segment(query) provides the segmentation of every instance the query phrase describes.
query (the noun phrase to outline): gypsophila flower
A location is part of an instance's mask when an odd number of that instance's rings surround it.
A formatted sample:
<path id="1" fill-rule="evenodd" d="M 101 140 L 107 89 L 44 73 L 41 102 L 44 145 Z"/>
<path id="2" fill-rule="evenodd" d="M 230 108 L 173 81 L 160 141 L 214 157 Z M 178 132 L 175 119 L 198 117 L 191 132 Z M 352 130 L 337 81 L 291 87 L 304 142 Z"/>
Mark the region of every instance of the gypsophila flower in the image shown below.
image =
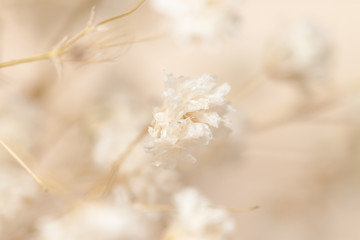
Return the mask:
<path id="1" fill-rule="evenodd" d="M 0 239 L 4 239 L 9 236 L 11 232 L 15 231 L 19 232 L 23 230 L 17 228 L 26 228 L 22 225 L 26 225 L 30 220 L 32 212 L 31 211 L 32 204 L 36 201 L 37 196 L 39 193 L 39 188 L 29 175 L 19 167 L 8 164 L 1 163 L 0 168 L 1 173 L 0 178 Z"/>
<path id="2" fill-rule="evenodd" d="M 157 157 L 156 164 L 163 164 L 167 159 L 167 163 L 175 163 L 175 159 L 189 159 L 194 161 L 195 159 L 190 152 L 193 149 L 203 145 L 207 145 L 211 140 L 216 129 L 227 124 L 226 113 L 231 109 L 225 97 L 230 90 L 229 84 L 225 83 L 216 87 L 216 81 L 212 76 L 204 75 L 196 78 L 192 77 L 181 77 L 177 78 L 170 74 L 164 73 L 165 90 L 163 93 L 165 99 L 162 108 L 156 108 L 153 114 L 154 118 L 148 131 L 152 138 L 147 147 L 149 151 L 154 153 Z"/>
<path id="3" fill-rule="evenodd" d="M 209 202 L 194 189 L 189 188 L 183 190 L 176 195 L 175 196 L 175 202 L 177 213 L 169 227 L 165 235 L 164 240 L 224 240 L 229 238 L 234 229 L 234 224 L 228 215 L 228 212 L 225 210 L 213 208 L 210 206 Z"/>
<path id="4" fill-rule="evenodd" d="M 238 0 L 157 0 L 152 0 L 151 3 L 155 10 L 167 16 L 171 19 L 171 30 L 175 36 L 175 38 L 181 42 L 190 42 L 196 40 L 209 42 L 214 41 L 223 36 L 236 31 L 236 29 L 239 17 L 236 11 L 237 6 L 239 2 Z"/>
<path id="5" fill-rule="evenodd" d="M 265 61 L 265 67 L 267 72 L 272 76 L 278 79 L 303 79 L 314 80 L 323 79 L 327 77 L 329 69 L 329 62 L 331 54 L 331 49 L 329 40 L 321 30 L 315 25 L 309 22 L 301 22 L 300 24 L 296 25 L 285 31 L 279 36 L 269 45 L 267 55 Z"/>
<path id="6" fill-rule="evenodd" d="M 129 146 L 130 139 L 135 139 L 139 129 L 143 128 L 146 120 L 148 116 L 145 116 L 141 103 L 131 96 L 130 91 L 116 91 L 116 94 L 108 96 L 106 100 L 100 102 L 91 109 L 86 116 L 85 120 L 88 126 L 87 131 L 92 134 L 94 142 L 93 153 L 93 161 L 98 170 L 107 172 L 118 161 Z M 172 193 L 177 190 L 180 184 L 177 173 L 174 169 L 157 168 L 148 162 L 147 155 L 144 151 L 143 146 L 140 144 L 135 146 L 131 153 L 126 159 L 122 160 L 118 170 L 118 178 L 114 180 L 113 193 L 119 199 L 129 199 L 129 201 L 141 201 L 142 203 L 153 204 L 165 199 L 169 199 Z"/>
<path id="7" fill-rule="evenodd" d="M 157 168 L 148 162 L 142 147 L 140 144 L 133 152 L 121 165 L 119 168 L 119 179 L 114 183 L 114 187 L 118 189 L 122 189 L 127 195 L 131 201 L 140 202 L 147 204 L 155 204 L 162 201 L 171 199 L 172 194 L 178 190 L 182 185 L 179 179 L 176 169 Z"/>
<path id="8" fill-rule="evenodd" d="M 35 240 L 78 240 L 82 239 L 103 240 L 109 240 L 122 239 L 126 240 L 135 239 L 141 240 L 154 239 L 153 235 L 155 228 L 152 223 L 152 216 L 135 209 L 130 206 L 124 205 L 117 205 L 109 202 L 101 203 L 94 202 L 92 203 L 82 203 L 76 208 L 68 212 L 64 216 L 43 219 L 39 222 Z"/>

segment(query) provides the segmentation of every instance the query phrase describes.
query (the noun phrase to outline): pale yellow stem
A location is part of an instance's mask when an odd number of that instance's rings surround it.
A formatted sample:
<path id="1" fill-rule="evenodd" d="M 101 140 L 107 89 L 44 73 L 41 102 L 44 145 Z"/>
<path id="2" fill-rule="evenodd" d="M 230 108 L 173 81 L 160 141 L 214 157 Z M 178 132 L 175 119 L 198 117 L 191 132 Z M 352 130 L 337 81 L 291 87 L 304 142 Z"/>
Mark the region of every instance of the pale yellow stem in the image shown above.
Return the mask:
<path id="1" fill-rule="evenodd" d="M 92 26 L 87 26 L 87 27 L 77 34 L 72 38 L 64 43 L 64 44 L 59 47 L 64 51 L 73 44 L 79 40 L 94 29 L 93 28 Z"/>
<path id="2" fill-rule="evenodd" d="M 131 14 L 140 8 L 146 0 L 141 0 L 136 7 L 129 11 L 125 13 L 118 16 L 113 17 L 102 21 L 98 23 L 94 26 L 97 26 L 95 27 L 103 25 L 112 21 L 122 18 Z"/>
<path id="3" fill-rule="evenodd" d="M 46 53 L 36 56 L 20 59 L 10 61 L 6 62 L 0 63 L 0 68 L 3 68 L 21 64 L 26 63 L 33 62 L 41 60 L 49 59 L 53 59 L 59 57 L 65 53 L 66 53 L 67 49 L 68 48 L 92 31 L 97 27 L 124 17 L 129 15 L 136 11 L 146 0 L 141 0 L 136 7 L 129 11 L 125 13 L 102 21 L 94 25 L 88 24 L 86 28 L 81 31 L 73 37 L 58 47 Z M 93 12 L 92 15 L 93 17 Z"/>
<path id="4" fill-rule="evenodd" d="M 47 192 L 48 190 L 48 189 L 43 182 L 30 168 L 13 150 L 6 144 L 2 141 L 0 139 L 0 145 L 2 145 L 5 150 L 23 167 L 31 176 L 35 181 L 43 190 Z"/>
<path id="5" fill-rule="evenodd" d="M 133 151 L 134 149 L 140 141 L 144 138 L 147 133 L 147 127 L 143 129 L 139 134 L 129 145 L 126 149 L 124 153 L 119 157 L 113 165 L 108 179 L 106 183 L 104 191 L 102 195 L 106 195 L 109 194 L 112 189 L 113 185 L 118 174 L 119 168 L 120 166 Z"/>
<path id="6" fill-rule="evenodd" d="M 3 68 L 12 66 L 21 64 L 26 63 L 42 60 L 45 60 L 50 58 L 50 54 L 49 53 L 45 53 L 40 55 L 27 58 L 20 59 L 8 61 L 6 62 L 0 63 L 0 68 Z"/>
<path id="7" fill-rule="evenodd" d="M 147 133 L 147 128 L 146 126 L 139 134 L 128 146 L 126 149 L 115 162 L 114 162 L 106 181 L 104 187 L 100 187 L 101 189 L 99 194 L 98 190 L 99 186 L 96 186 L 91 189 L 87 196 L 88 199 L 100 198 L 100 197 L 108 195 L 111 191 L 115 181 L 118 174 L 119 168 L 120 166 L 133 151 L 134 149 L 140 141 L 144 138 Z"/>
<path id="8" fill-rule="evenodd" d="M 137 43 L 146 42 L 159 39 L 164 36 L 166 36 L 163 34 L 158 34 L 160 35 L 156 35 L 142 38 L 133 40 L 134 41 L 128 42 L 130 41 L 114 43 L 104 44 L 99 47 L 101 48 L 110 48 L 114 47 L 128 44 L 133 43 Z"/>

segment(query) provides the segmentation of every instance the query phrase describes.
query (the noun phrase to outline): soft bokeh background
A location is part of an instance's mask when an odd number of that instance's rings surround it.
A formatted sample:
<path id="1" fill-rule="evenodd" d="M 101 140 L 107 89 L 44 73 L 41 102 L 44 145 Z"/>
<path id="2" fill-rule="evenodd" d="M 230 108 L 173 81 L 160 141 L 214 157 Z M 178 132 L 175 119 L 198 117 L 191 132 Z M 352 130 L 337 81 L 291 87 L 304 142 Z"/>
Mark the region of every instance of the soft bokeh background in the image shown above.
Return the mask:
<path id="1" fill-rule="evenodd" d="M 340 239 L 355 240 L 360 239 L 360 189 L 360 134 L 360 104 L 359 89 L 360 33 L 356 30 L 360 19 L 358 12 L 360 5 L 357 1 L 301 0 L 248 0 L 242 2 L 237 10 L 241 17 L 238 32 L 233 36 L 226 37 L 210 48 L 196 45 L 180 45 L 169 36 L 156 37 L 162 32 L 161 23 L 164 19 L 151 9 L 148 3 L 129 17 L 120 20 L 113 26 L 121 33 L 126 44 L 120 47 L 121 57 L 115 62 L 84 65 L 76 63 L 66 63 L 63 73 L 63 77 L 60 81 L 51 63 L 46 61 L 15 66 L 0 71 L 0 82 L 4 108 L 13 103 L 10 96 L 20 96 L 28 104 L 36 104 L 42 113 L 41 123 L 36 132 L 28 139 L 22 137 L 23 129 L 14 131 L 11 136 L 20 142 L 42 162 L 36 161 L 32 164 L 41 171 L 45 169 L 70 184 L 81 180 L 75 179 L 84 171 L 84 162 L 77 159 L 87 159 L 91 154 L 91 142 L 86 134 L 96 121 L 105 121 L 103 116 L 91 116 L 91 108 L 102 101 L 107 101 L 113 93 L 122 93 L 120 99 L 125 106 L 118 105 L 120 110 L 129 114 L 122 119 L 123 124 L 131 126 L 119 130 L 125 134 L 120 138 L 125 142 L 150 121 L 153 107 L 161 103 L 161 93 L 163 89 L 162 76 L 164 70 L 179 75 L 194 76 L 206 73 L 216 76 L 219 82 L 229 82 L 232 88 L 229 98 L 235 109 L 232 133 L 227 140 L 216 142 L 198 152 L 198 163 L 180 166 L 184 182 L 197 188 L 216 204 L 232 207 L 244 208 L 259 205 L 259 210 L 232 214 L 237 221 L 235 239 L 277 239 L 335 240 Z M 133 7 L 136 1 L 129 0 L 115 1 L 0 0 L 0 57 L 2 61 L 35 55 L 49 50 L 66 35 L 75 33 L 84 26 L 88 18 L 91 6 L 97 5 L 96 20 L 101 20 Z M 298 85 L 290 81 L 274 81 L 263 74 L 264 54 L 266 47 L 283 29 L 304 20 L 312 22 L 323 31 L 331 43 L 331 59 L 328 78 L 316 83 L 315 90 L 308 94 L 301 91 Z M 20 109 L 13 117 L 19 121 L 21 126 L 40 121 L 23 115 Z M 83 184 L 75 184 L 74 189 L 81 192 L 82 186 L 97 181 L 95 169 L 86 169 L 87 173 L 95 172 L 94 179 L 83 179 Z M 57 166 L 71 164 L 74 172 L 70 175 Z M 150 38 L 154 39 L 138 43 L 130 43 L 135 39 Z M 30 112 L 31 106 L 24 104 L 23 108 Z M 79 120 L 83 125 L 73 124 Z M 36 124 L 31 124 L 29 128 L 33 129 Z"/>

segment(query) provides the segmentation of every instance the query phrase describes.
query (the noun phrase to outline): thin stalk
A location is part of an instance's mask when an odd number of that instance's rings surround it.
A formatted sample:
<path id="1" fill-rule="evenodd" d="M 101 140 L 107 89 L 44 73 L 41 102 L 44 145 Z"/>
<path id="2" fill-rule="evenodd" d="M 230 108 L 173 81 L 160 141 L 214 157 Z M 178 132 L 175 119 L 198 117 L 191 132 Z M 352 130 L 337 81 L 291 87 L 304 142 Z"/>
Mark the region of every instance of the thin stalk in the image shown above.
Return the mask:
<path id="1" fill-rule="evenodd" d="M 141 38 L 133 40 L 131 43 L 139 43 L 146 42 L 159 39 L 160 38 L 164 36 L 164 34 L 158 34 L 160 35 L 156 35 L 148 37 Z M 113 43 L 105 44 L 99 47 L 102 48 L 110 48 L 123 45 L 129 44 L 131 42 L 120 42 L 116 43 Z"/>
<path id="2" fill-rule="evenodd" d="M 133 151 L 134 149 L 141 140 L 146 136 L 147 132 L 147 128 L 146 126 L 139 134 L 129 145 L 126 149 L 124 153 L 119 157 L 113 165 L 108 178 L 106 182 L 104 190 L 100 196 L 104 195 L 108 195 L 111 191 L 119 171 L 120 166 Z"/>
<path id="3" fill-rule="evenodd" d="M 113 17 L 102 21 L 96 24 L 95 26 L 97 27 L 118 19 L 122 18 L 131 14 L 140 8 L 146 0 L 141 0 L 136 7 L 129 11 L 125 13 L 118 16 Z"/>
<path id="4" fill-rule="evenodd" d="M 39 55 L 27 58 L 20 59 L 8 61 L 6 62 L 0 63 L 0 68 L 11 67 L 9 66 L 17 65 L 25 63 L 27 63 L 41 60 L 45 60 L 50 58 L 50 54 L 48 53 L 44 53 Z"/>
<path id="5" fill-rule="evenodd" d="M 0 63 L 0 68 L 4 68 L 25 63 L 33 62 L 47 59 L 52 60 L 59 57 L 65 53 L 66 53 L 67 49 L 96 28 L 105 24 L 122 18 L 131 14 L 141 7 L 146 0 L 141 0 L 133 9 L 125 13 L 102 21 L 96 24 L 92 24 L 91 21 L 89 23 L 87 26 L 73 37 L 62 44 L 58 47 L 46 53 L 26 58 L 8 61 L 6 62 Z M 90 20 L 94 17 L 94 9 L 92 12 Z"/>
<path id="6" fill-rule="evenodd" d="M 15 152 L 6 144 L 2 141 L 0 139 L 0 145 L 17 161 L 30 175 L 41 188 L 46 192 L 48 191 L 48 189 L 45 185 L 43 181 L 33 172 L 30 168 Z"/>

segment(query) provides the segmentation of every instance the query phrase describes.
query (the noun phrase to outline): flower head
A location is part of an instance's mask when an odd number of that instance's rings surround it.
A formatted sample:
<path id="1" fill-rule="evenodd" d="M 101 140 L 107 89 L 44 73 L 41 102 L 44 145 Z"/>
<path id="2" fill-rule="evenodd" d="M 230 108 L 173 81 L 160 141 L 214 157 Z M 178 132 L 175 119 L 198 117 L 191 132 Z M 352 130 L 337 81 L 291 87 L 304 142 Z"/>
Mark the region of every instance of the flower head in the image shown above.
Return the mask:
<path id="1" fill-rule="evenodd" d="M 144 214 L 130 206 L 111 203 L 97 202 L 82 202 L 78 206 L 65 213 L 60 216 L 43 218 L 39 221 L 35 239 L 44 240 L 60 240 L 64 239 L 71 240 L 85 239 L 100 240 L 129 239 L 152 239 L 156 228 L 155 229 L 152 219 L 154 218 L 148 214 Z"/>
<path id="2" fill-rule="evenodd" d="M 230 218 L 226 210 L 213 208 L 210 205 L 207 199 L 202 196 L 194 189 L 188 188 L 175 195 L 175 204 L 177 213 L 167 231 L 164 239 L 183 240 L 221 240 L 228 239 L 234 228 L 234 223 Z"/>
<path id="3" fill-rule="evenodd" d="M 326 79 L 329 69 L 329 64 L 331 57 L 331 45 L 329 40 L 322 30 L 322 29 L 318 27 L 310 22 L 301 22 L 301 23 L 293 26 L 274 39 L 269 46 L 265 61 L 265 69 L 270 76 L 278 79 L 301 80 L 319 80 Z"/>
<path id="4" fill-rule="evenodd" d="M 239 2 L 238 0 L 179 0 L 152 0 L 151 2 L 154 9 L 167 16 L 171 19 L 171 29 L 177 40 L 181 42 L 189 42 L 196 40 L 203 42 L 208 42 L 215 41 L 221 37 L 235 31 L 239 17 L 235 10 Z"/>
<path id="5" fill-rule="evenodd" d="M 148 149 L 159 157 L 157 163 L 162 163 L 163 158 L 167 159 L 186 158 L 195 160 L 189 150 L 203 145 L 207 145 L 213 137 L 214 130 L 227 122 L 224 116 L 229 110 L 229 106 L 225 98 L 230 90 L 230 86 L 226 82 L 218 87 L 215 80 L 212 76 L 207 75 L 203 75 L 197 78 L 191 77 L 179 77 L 177 78 L 170 74 L 164 73 L 165 90 L 163 93 L 165 99 L 162 108 L 156 108 L 153 115 L 154 119 L 148 131 L 153 140 L 148 144 Z"/>

